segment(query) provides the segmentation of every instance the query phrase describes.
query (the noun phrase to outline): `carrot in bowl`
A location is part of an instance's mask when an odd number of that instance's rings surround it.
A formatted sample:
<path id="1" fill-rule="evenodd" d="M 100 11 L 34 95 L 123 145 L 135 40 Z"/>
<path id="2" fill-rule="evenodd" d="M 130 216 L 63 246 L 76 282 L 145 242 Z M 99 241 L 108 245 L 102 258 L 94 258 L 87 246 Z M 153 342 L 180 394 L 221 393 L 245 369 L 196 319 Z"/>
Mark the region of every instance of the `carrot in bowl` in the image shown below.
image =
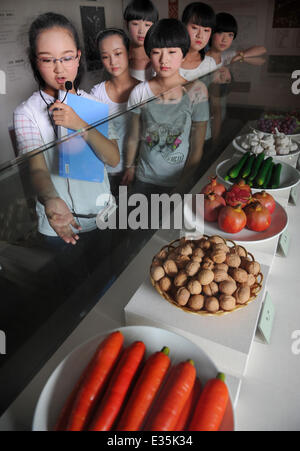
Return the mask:
<path id="1" fill-rule="evenodd" d="M 99 398 L 102 394 L 112 370 L 119 356 L 123 346 L 124 338 L 120 330 L 112 333 L 102 341 L 87 367 L 84 371 L 75 388 L 67 400 L 55 430 L 81 431 L 82 430 Z"/>
<path id="2" fill-rule="evenodd" d="M 169 350 L 166 346 L 161 352 L 157 352 L 151 355 L 146 362 L 144 367 L 139 377 L 118 424 L 116 428 L 117 431 L 136 431 L 141 430 L 142 425 L 158 391 L 165 377 L 170 365 Z"/>
<path id="3" fill-rule="evenodd" d="M 229 394 L 228 389 L 225 383 L 225 376 L 223 373 L 219 373 L 217 377 L 211 380 L 206 384 L 197 404 L 193 417 L 188 429 L 190 431 L 218 431 L 221 425 L 229 399 Z"/>
<path id="4" fill-rule="evenodd" d="M 142 361 L 145 351 L 145 346 L 143 342 L 137 341 L 126 349 L 116 369 L 113 374 L 111 381 L 103 398 L 95 414 L 89 427 L 89 431 L 110 431 L 121 410 L 122 406 L 131 384 Z"/>
<path id="5" fill-rule="evenodd" d="M 200 381 L 197 377 L 196 379 L 193 388 L 193 389 L 185 405 L 175 428 L 176 431 L 184 431 L 187 429 L 188 425 L 191 420 L 200 395 L 201 389 L 201 385 Z"/>
<path id="6" fill-rule="evenodd" d="M 150 417 L 145 428 L 148 431 L 174 431 L 180 416 L 193 388 L 196 377 L 196 370 L 194 366 L 194 362 L 190 360 L 186 362 L 182 362 L 172 368 L 170 375 L 159 397 L 157 405 L 150 415 Z"/>

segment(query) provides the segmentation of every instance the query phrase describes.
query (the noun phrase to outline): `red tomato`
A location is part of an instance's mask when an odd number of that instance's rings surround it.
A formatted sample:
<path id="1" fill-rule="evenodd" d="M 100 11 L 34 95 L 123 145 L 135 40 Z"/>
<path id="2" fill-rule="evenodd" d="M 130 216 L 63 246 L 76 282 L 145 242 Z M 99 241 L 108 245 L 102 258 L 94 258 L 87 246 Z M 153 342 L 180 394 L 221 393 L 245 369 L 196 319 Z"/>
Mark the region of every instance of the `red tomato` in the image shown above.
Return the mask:
<path id="1" fill-rule="evenodd" d="M 222 230 L 228 233 L 234 234 L 239 232 L 245 228 L 247 222 L 247 218 L 245 213 L 240 206 L 234 208 L 230 206 L 226 206 L 221 209 L 218 220 L 219 226 Z"/>
<path id="2" fill-rule="evenodd" d="M 265 191 L 260 192 L 256 193 L 253 196 L 254 199 L 258 201 L 265 207 L 269 210 L 271 214 L 273 213 L 276 207 L 276 203 L 274 199 L 270 194 Z"/>
<path id="3" fill-rule="evenodd" d="M 260 232 L 264 231 L 270 227 L 271 221 L 271 214 L 269 210 L 260 203 L 261 202 L 256 201 L 246 207 L 245 211 L 247 218 L 247 228 L 253 231 Z"/>
<path id="4" fill-rule="evenodd" d="M 215 222 L 218 220 L 218 216 L 221 208 L 226 205 L 224 198 L 216 194 L 208 194 L 210 195 L 205 195 L 204 204 L 204 217 L 207 222 Z"/>

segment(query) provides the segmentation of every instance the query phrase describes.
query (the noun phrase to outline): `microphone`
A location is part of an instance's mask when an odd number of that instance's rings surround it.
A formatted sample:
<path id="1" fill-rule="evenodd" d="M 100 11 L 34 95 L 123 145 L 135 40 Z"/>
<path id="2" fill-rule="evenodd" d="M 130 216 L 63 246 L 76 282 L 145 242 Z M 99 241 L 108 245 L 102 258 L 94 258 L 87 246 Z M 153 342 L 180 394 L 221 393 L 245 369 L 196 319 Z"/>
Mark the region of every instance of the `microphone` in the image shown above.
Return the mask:
<path id="1" fill-rule="evenodd" d="M 68 94 L 68 91 L 72 90 L 73 86 L 73 83 L 70 81 L 66 81 L 65 84 L 65 88 Z"/>
<path id="2" fill-rule="evenodd" d="M 65 84 L 66 93 L 63 100 L 62 99 L 62 103 L 64 103 L 66 99 L 67 95 L 70 90 L 72 90 L 73 86 L 73 83 L 70 81 L 66 81 Z"/>

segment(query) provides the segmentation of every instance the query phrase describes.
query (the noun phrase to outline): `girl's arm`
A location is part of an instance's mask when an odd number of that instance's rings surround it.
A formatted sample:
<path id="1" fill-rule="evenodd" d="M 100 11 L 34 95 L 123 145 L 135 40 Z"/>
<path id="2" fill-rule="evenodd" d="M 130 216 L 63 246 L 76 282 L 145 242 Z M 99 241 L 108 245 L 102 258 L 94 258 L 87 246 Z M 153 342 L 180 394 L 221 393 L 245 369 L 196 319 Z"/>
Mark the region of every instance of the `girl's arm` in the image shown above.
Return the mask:
<path id="1" fill-rule="evenodd" d="M 194 172 L 198 167 L 203 155 L 203 149 L 206 135 L 207 127 L 207 122 L 193 122 L 192 125 L 190 137 L 190 148 L 186 163 L 183 171 L 182 176 L 183 181 L 191 177 Z"/>
<path id="2" fill-rule="evenodd" d="M 131 118 L 129 126 L 129 130 L 127 136 L 127 145 L 125 151 L 125 172 L 122 181 L 122 185 L 127 185 L 131 184 L 134 178 L 135 174 L 135 165 L 136 157 L 138 150 L 140 138 L 140 114 L 131 113 Z"/>
<path id="3" fill-rule="evenodd" d="M 266 53 L 267 51 L 265 47 L 261 46 L 254 46 L 244 50 L 240 51 L 235 55 L 231 61 L 231 63 L 242 60 L 245 58 L 255 57 L 260 56 Z"/>
<path id="4" fill-rule="evenodd" d="M 117 166 L 120 160 L 120 156 L 118 146 L 116 141 L 107 138 L 95 129 L 92 129 L 84 133 L 84 138 L 93 149 L 96 154 L 103 163 L 113 167 Z M 49 112 L 53 111 L 53 118 L 55 125 L 64 127 L 76 131 L 83 129 L 89 125 L 79 117 L 71 107 L 58 101 L 57 101 L 49 108 Z"/>
<path id="5" fill-rule="evenodd" d="M 76 222 L 68 206 L 59 196 L 52 182 L 50 174 L 47 167 L 43 153 L 30 158 L 30 171 L 32 183 L 37 194 L 39 201 L 44 205 L 46 214 L 50 225 L 59 237 L 65 241 L 66 243 L 75 245 L 79 238 L 78 234 L 72 230 L 72 226 L 77 231 L 81 231 L 81 227 Z"/>

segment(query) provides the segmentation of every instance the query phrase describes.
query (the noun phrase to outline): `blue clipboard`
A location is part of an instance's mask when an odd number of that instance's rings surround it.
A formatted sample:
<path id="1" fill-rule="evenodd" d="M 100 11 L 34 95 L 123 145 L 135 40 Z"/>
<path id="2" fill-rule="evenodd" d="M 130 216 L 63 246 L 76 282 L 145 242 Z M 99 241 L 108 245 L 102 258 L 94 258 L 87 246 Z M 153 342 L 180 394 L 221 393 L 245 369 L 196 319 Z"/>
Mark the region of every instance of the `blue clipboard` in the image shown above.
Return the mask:
<path id="1" fill-rule="evenodd" d="M 81 136 L 76 136 L 59 145 L 59 175 L 65 178 L 74 179 L 92 182 L 103 182 L 104 178 L 104 164 L 96 155 L 92 149 Z M 109 113 L 108 105 L 104 104 L 92 99 L 68 93 L 65 103 L 69 105 L 82 119 L 90 125 L 108 117 Z M 106 137 L 108 137 L 108 122 L 107 122 L 95 128 Z M 66 129 L 59 127 L 60 137 L 74 134 L 73 130 Z"/>

